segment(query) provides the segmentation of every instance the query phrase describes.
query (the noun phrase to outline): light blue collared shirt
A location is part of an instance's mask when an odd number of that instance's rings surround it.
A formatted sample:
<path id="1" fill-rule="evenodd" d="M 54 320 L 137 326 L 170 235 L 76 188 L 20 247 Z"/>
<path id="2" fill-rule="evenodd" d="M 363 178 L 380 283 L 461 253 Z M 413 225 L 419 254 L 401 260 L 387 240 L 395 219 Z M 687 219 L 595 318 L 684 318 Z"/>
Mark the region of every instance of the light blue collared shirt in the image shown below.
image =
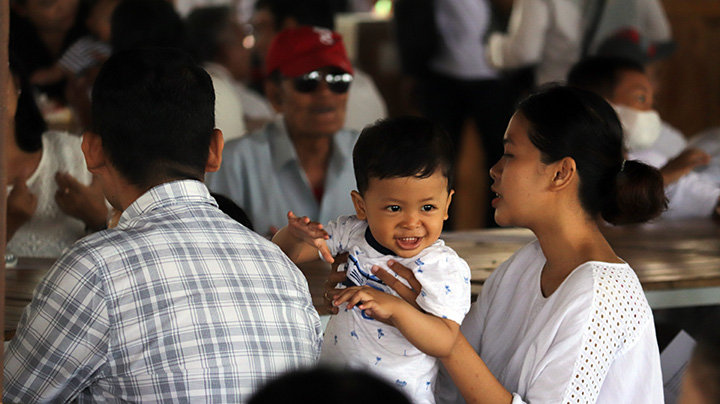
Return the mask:
<path id="1" fill-rule="evenodd" d="M 352 150 L 359 134 L 353 131 L 341 130 L 334 135 L 331 155 L 322 200 L 318 203 L 297 157 L 296 151 L 283 122 L 284 117 L 280 116 L 259 131 L 227 143 L 224 148 L 222 165 L 219 171 L 207 175 L 206 181 L 211 191 L 227 196 L 240 206 L 251 219 L 254 229 L 262 235 L 268 235 L 271 225 L 280 228 L 287 225 L 287 212 L 291 210 L 298 216 L 306 216 L 321 223 L 326 223 L 342 215 L 355 214 L 350 194 L 356 187 L 352 162 Z"/>

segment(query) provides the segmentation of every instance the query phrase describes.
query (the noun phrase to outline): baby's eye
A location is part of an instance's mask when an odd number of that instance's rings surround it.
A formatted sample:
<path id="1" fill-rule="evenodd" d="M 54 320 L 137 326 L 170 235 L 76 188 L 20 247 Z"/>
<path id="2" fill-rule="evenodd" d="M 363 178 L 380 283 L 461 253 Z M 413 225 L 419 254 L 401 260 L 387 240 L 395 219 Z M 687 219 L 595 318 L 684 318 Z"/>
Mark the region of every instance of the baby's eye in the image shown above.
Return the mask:
<path id="1" fill-rule="evenodd" d="M 400 206 L 398 205 L 391 205 L 387 207 L 386 208 L 386 209 L 392 212 L 396 212 L 400 211 Z"/>
<path id="2" fill-rule="evenodd" d="M 639 102 L 644 103 L 646 102 L 647 98 L 645 95 L 639 95 L 636 97 Z"/>
<path id="3" fill-rule="evenodd" d="M 427 204 L 429 205 L 424 205 L 422 208 L 423 211 L 428 212 L 433 210 L 437 208 L 433 205 Z"/>

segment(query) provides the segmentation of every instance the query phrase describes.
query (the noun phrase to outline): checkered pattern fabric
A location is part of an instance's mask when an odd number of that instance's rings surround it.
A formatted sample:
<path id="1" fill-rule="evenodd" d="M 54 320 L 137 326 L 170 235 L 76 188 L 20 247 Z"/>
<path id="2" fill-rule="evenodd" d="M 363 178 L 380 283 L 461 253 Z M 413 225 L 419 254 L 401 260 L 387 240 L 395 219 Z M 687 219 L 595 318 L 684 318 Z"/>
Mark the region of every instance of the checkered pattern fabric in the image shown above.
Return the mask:
<path id="1" fill-rule="evenodd" d="M 219 210 L 202 182 L 178 181 L 156 186 L 134 202 L 123 214 L 118 227 L 88 236 L 66 251 L 35 290 L 33 301 L 26 309 L 5 358 L 3 402 L 77 402 L 195 403 L 244 402 L 263 381 L 291 369 L 315 364 L 321 345 L 321 328 L 318 315 L 312 305 L 305 277 L 276 246 L 230 219 Z"/>

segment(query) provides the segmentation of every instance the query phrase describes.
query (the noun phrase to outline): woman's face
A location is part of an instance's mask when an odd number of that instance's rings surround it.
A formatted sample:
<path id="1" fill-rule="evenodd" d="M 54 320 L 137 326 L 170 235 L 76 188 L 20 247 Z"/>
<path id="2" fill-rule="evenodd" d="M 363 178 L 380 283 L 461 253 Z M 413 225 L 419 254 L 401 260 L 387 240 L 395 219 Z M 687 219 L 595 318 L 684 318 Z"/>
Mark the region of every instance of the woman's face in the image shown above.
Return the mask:
<path id="1" fill-rule="evenodd" d="M 529 123 L 522 113 L 518 112 L 511 119 L 503 139 L 504 147 L 504 153 L 502 157 L 490 170 L 490 175 L 494 182 L 491 189 L 496 195 L 492 202 L 492 206 L 495 210 L 495 221 L 502 226 L 519 226 L 532 228 L 535 221 L 543 217 L 544 198 L 548 195 L 548 186 L 549 166 L 541 162 L 541 153 L 531 142 L 528 135 Z"/>

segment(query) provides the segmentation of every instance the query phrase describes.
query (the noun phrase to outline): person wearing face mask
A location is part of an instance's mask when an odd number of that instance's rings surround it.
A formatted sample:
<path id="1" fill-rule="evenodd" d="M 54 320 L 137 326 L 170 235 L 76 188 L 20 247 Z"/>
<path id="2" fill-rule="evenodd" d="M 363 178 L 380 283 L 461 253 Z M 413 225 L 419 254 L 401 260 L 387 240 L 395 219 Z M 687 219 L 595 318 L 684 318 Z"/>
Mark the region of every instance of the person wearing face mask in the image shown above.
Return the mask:
<path id="1" fill-rule="evenodd" d="M 687 218 L 716 216 L 720 214 L 720 185 L 707 176 L 693 171 L 697 167 L 708 164 L 710 156 L 700 149 L 688 147 L 684 136 L 663 123 L 658 113 L 653 109 L 654 89 L 642 65 L 630 59 L 597 56 L 587 58 L 573 66 L 568 76 L 568 84 L 592 91 L 606 98 L 613 106 L 624 128 L 624 139 L 628 158 L 641 160 L 659 169 L 662 174 L 669 202 L 668 210 L 663 214 L 663 218 Z"/>

